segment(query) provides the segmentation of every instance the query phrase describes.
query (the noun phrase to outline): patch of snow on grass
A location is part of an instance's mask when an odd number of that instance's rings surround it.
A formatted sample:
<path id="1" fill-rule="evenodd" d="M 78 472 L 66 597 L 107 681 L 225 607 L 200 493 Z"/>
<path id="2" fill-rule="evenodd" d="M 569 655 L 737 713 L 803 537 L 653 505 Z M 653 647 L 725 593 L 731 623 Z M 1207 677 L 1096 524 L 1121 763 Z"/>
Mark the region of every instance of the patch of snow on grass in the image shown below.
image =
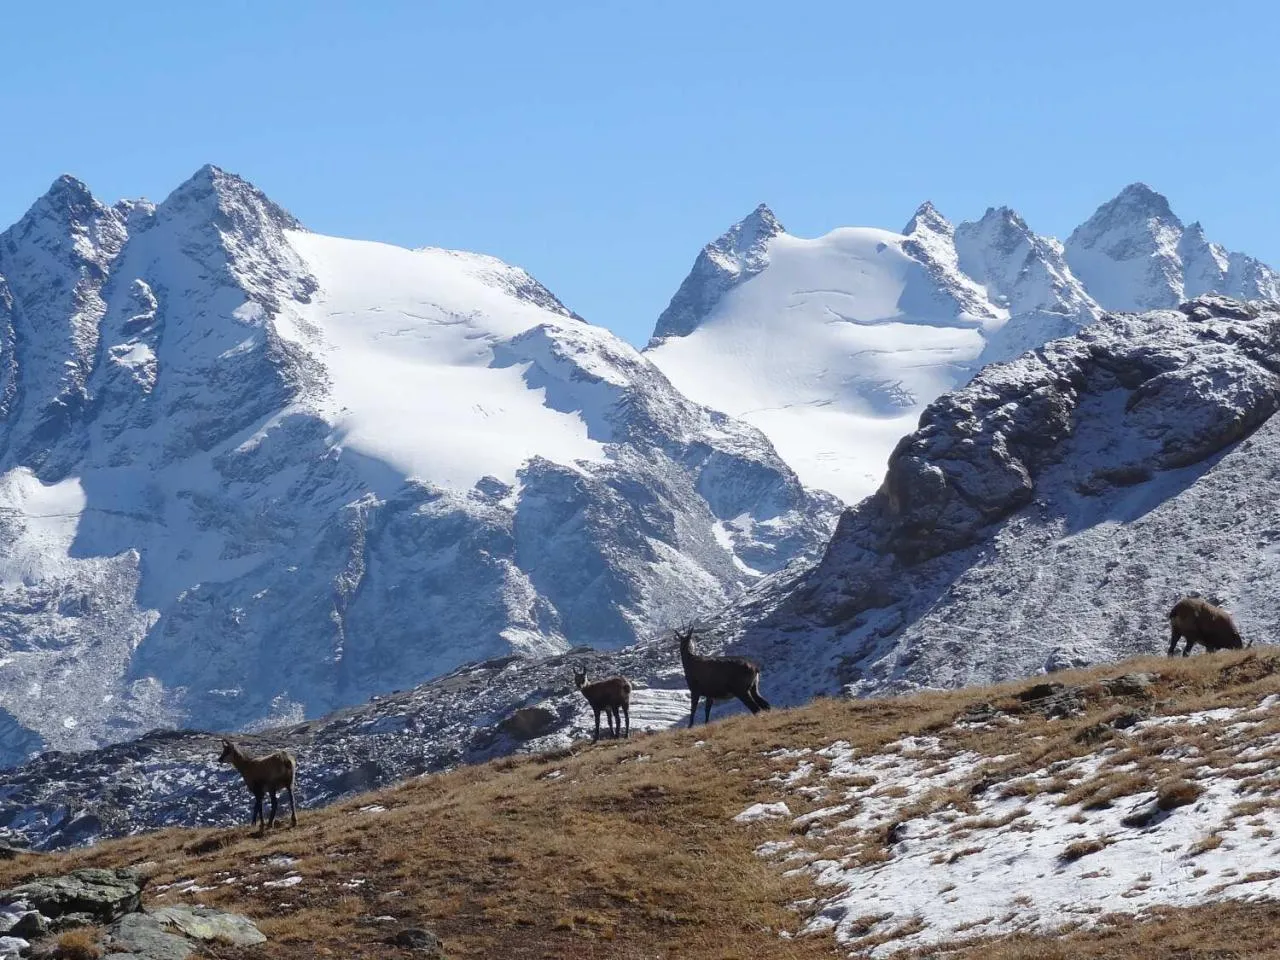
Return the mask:
<path id="1" fill-rule="evenodd" d="M 754 822 L 760 820 L 790 816 L 790 811 L 786 803 L 777 802 L 775 803 L 759 803 L 751 805 L 733 818 L 735 822 L 744 823 Z"/>
<path id="2" fill-rule="evenodd" d="M 756 853 L 810 876 L 824 895 L 808 908 L 803 933 L 832 931 L 842 945 L 878 956 L 981 936 L 1046 932 L 1090 924 L 1105 913 L 1140 913 L 1157 906 L 1190 906 L 1223 899 L 1280 898 L 1280 797 L 1266 772 L 1240 762 L 1267 749 L 1280 749 L 1280 734 L 1258 738 L 1253 729 L 1266 712 L 1226 708 L 1145 721 L 1117 734 L 1095 753 L 974 788 L 1005 759 L 950 752 L 934 738 L 907 738 L 872 754 L 861 754 L 842 742 L 815 752 L 831 763 L 825 771 L 802 759 L 791 774 L 769 781 L 796 795 L 820 782 L 836 802 L 791 819 L 819 859 L 793 866 L 805 853 L 792 841 L 772 841 L 758 846 Z M 1131 771 L 1150 780 L 1107 802 L 1094 795 L 1073 799 L 1073 789 Z M 1178 740 L 1183 736 L 1214 736 L 1219 765 L 1209 765 L 1204 752 Z M 785 804 L 761 802 L 733 819 L 749 823 L 787 809 Z M 1158 803 L 1159 787 L 1185 780 L 1189 784 L 1181 801 Z M 1108 762 L 1133 745 L 1148 763 Z"/>

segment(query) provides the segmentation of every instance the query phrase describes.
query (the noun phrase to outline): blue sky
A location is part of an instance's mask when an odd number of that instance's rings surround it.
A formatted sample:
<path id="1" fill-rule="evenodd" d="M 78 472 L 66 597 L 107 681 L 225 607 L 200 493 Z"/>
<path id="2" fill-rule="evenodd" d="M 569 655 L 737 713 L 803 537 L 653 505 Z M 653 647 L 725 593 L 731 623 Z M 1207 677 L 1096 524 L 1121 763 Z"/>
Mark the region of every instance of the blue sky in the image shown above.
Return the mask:
<path id="1" fill-rule="evenodd" d="M 316 231 L 417 246 L 430 244 L 485 251 L 525 267 L 587 318 L 642 343 L 701 246 L 763 199 L 797 235 L 814 236 L 841 224 L 900 228 L 926 197 L 953 220 L 978 217 L 988 205 L 1011 204 L 1039 231 L 1063 236 L 1124 184 L 1143 179 L 1166 194 L 1184 220 L 1202 219 L 1211 238 L 1280 265 L 1277 182 L 1280 171 L 1280 59 L 1274 55 L 1280 12 L 1263 2 L 886 3 L 830 2 L 470 2 L 72 3 L 7 3 L 0 35 L 0 226 L 12 222 L 63 171 L 80 176 L 101 198 L 162 197 L 206 161 L 243 174 Z"/>

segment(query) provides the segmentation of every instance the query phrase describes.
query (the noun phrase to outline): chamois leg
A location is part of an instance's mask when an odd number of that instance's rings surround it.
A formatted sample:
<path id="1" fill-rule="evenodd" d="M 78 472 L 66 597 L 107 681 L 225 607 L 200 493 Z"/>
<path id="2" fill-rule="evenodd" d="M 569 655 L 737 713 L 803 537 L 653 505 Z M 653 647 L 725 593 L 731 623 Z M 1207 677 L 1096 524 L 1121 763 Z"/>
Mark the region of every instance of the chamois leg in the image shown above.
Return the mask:
<path id="1" fill-rule="evenodd" d="M 1177 628 L 1173 627 L 1171 631 L 1171 641 L 1167 653 L 1168 656 L 1173 656 L 1177 648 L 1178 643 L 1181 638 L 1181 634 Z"/>
<path id="2" fill-rule="evenodd" d="M 278 805 L 277 789 L 270 789 L 271 810 L 268 828 L 273 828 L 277 813 Z"/>
<path id="3" fill-rule="evenodd" d="M 700 697 L 700 694 L 696 691 L 691 690 L 691 713 L 688 727 L 692 728 L 694 725 Z"/>
<path id="4" fill-rule="evenodd" d="M 1196 643 L 1199 642 L 1199 637 L 1187 636 L 1186 639 L 1183 650 L 1183 657 L 1188 657 Z M 1206 650 L 1210 649 L 1206 644 Z"/>
<path id="5" fill-rule="evenodd" d="M 709 724 L 709 718 L 713 702 L 713 698 L 708 695 L 705 699 L 705 703 L 704 724 Z"/>
<path id="6" fill-rule="evenodd" d="M 624 704 L 622 708 L 626 722 L 626 728 L 625 737 L 629 739 L 629 704 Z"/>
<path id="7" fill-rule="evenodd" d="M 253 814 L 251 818 L 251 827 L 263 819 L 263 811 L 262 807 L 263 799 L 263 794 L 261 790 L 254 790 L 254 797 Z"/>
<path id="8" fill-rule="evenodd" d="M 760 709 L 752 698 L 749 689 L 744 692 L 735 692 L 735 696 L 754 714 L 758 713 Z"/>
<path id="9" fill-rule="evenodd" d="M 593 707 L 595 720 L 593 742 L 598 742 L 600 734 L 600 721 L 601 709 Z"/>
<path id="10" fill-rule="evenodd" d="M 619 707 L 614 706 L 611 710 L 614 723 L 614 738 L 618 739 L 622 737 L 622 721 Z"/>
<path id="11" fill-rule="evenodd" d="M 295 805 L 293 787 L 289 786 L 285 788 L 288 792 L 288 797 L 290 806 L 291 820 L 291 826 L 296 827 L 297 825 L 296 809 Z"/>
<path id="12" fill-rule="evenodd" d="M 763 710 L 771 710 L 771 705 L 763 698 L 759 692 L 758 686 L 759 678 L 757 677 L 753 682 L 749 690 L 749 694 L 755 701 L 758 707 Z"/>

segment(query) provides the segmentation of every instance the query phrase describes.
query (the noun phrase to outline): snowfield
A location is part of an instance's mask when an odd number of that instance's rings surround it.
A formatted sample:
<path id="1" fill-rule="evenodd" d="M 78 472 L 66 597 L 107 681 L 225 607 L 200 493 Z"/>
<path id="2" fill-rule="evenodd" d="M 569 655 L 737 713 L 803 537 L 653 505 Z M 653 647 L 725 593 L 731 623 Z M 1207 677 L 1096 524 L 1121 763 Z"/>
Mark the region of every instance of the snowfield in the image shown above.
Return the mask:
<path id="1" fill-rule="evenodd" d="M 781 234 L 769 243 L 769 268 L 729 292 L 691 335 L 669 338 L 647 353 L 681 390 L 697 401 L 729 413 L 759 427 L 807 483 L 853 502 L 872 491 L 882 478 L 888 449 L 914 427 L 922 404 L 962 381 L 985 345 L 981 330 L 1000 326 L 1001 315 L 971 316 L 956 307 L 940 311 L 932 299 L 932 281 L 924 266 L 903 252 L 904 236 L 882 230 L 849 228 L 810 241 Z M 915 303 L 916 313 L 903 308 Z"/>
<path id="2" fill-rule="evenodd" d="M 294 324 L 282 323 L 282 331 L 318 356 L 331 379 L 323 410 L 333 426 L 336 449 L 349 448 L 393 466 L 399 473 L 465 492 L 486 475 L 514 485 L 520 468 L 534 455 L 569 464 L 579 459 L 604 460 L 604 448 L 597 438 L 604 410 L 559 410 L 548 404 L 544 388 L 531 390 L 525 379 L 532 361 L 500 367 L 494 363 L 494 344 L 544 323 L 593 335 L 602 343 L 613 339 L 607 332 L 534 303 L 515 300 L 492 280 L 518 273 L 512 267 L 483 256 L 436 249 L 409 250 L 384 244 L 333 238 L 302 231 L 289 231 L 286 238 L 321 284 L 310 307 L 300 309 Z M 619 387 L 626 379 L 608 370 Z"/>
<path id="3" fill-rule="evenodd" d="M 1280 783 L 1273 774 L 1280 744 L 1275 695 L 1250 708 L 1228 708 L 1153 718 L 1116 732 L 1117 741 L 1098 751 L 1019 776 L 1001 777 L 1003 758 L 953 750 L 934 737 L 910 737 L 863 756 L 841 741 L 815 751 L 797 750 L 795 768 L 777 779 L 788 802 L 814 808 L 791 818 L 798 840 L 767 842 L 756 851 L 785 870 L 812 876 L 819 898 L 803 906 L 812 916 L 800 933 L 832 930 L 841 944 L 874 957 L 972 938 L 1021 932 L 1049 933 L 1091 925 L 1107 914 L 1140 914 L 1155 906 L 1193 906 L 1224 899 L 1273 899 L 1280 895 L 1280 837 Z M 1152 785 L 1103 801 L 1103 791 L 1139 769 Z M 734 819 L 751 823 L 765 810 L 788 815 L 787 801 L 751 805 Z M 958 789 L 962 802 L 925 802 Z M 1017 738 L 1016 724 L 1008 723 L 1007 736 Z"/>

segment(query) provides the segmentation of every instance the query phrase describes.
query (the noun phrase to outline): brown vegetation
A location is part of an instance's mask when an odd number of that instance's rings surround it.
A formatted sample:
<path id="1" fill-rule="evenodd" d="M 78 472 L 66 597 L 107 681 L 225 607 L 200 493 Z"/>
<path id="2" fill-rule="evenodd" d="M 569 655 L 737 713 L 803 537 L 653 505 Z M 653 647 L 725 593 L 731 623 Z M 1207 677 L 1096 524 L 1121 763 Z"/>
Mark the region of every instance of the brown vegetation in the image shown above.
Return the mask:
<path id="1" fill-rule="evenodd" d="M 310 813 L 298 829 L 257 837 L 245 830 L 171 830 L 109 842 L 88 850 L 0 861 L 0 886 L 78 867 L 154 863 L 148 902 L 204 903 L 253 916 L 271 940 L 250 952 L 217 945 L 205 951 L 216 958 L 381 958 L 398 955 L 380 941 L 400 926 L 421 925 L 436 930 L 454 958 L 634 958 L 767 956 L 783 960 L 847 955 L 828 935 L 782 939 L 779 932 L 797 932 L 806 918 L 791 905 L 816 895 L 813 885 L 752 852 L 764 840 L 806 841 L 786 818 L 741 825 L 731 818 L 753 802 L 777 799 L 771 777 L 794 768 L 795 757 L 767 755 L 781 748 L 823 747 L 840 739 L 869 752 L 912 735 L 941 736 L 947 748 L 1003 758 L 965 782 L 920 796 L 911 810 L 954 812 L 958 831 L 978 827 L 966 799 L 987 790 L 1021 793 L 1028 780 L 1062 795 L 1094 778 L 1058 779 L 1055 766 L 1099 749 L 1078 736 L 1117 717 L 1117 703 L 1172 714 L 1224 706 L 1251 706 L 1280 688 L 1280 659 L 1265 650 L 1172 660 L 1158 658 L 1054 676 L 1083 690 L 1080 714 L 1051 720 L 1015 696 L 1032 681 L 985 689 L 853 702 L 825 698 L 806 708 L 729 718 L 707 730 L 675 731 L 539 757 L 515 758 L 420 779 Z M 1155 958 L 1206 956 L 1212 929 L 1232 929 L 1232 956 L 1263 956 L 1280 945 L 1280 905 L 1226 903 L 1105 919 L 1097 929 L 1055 937 L 1022 937 L 946 948 L 948 957 Z M 1119 779 L 1137 775 L 1150 792 L 1186 779 L 1186 764 L 1212 762 L 1217 736 L 1212 723 L 1193 727 L 1154 727 L 1124 741 L 1127 768 L 1101 767 L 1090 797 L 1104 796 Z M 1154 674 L 1148 691 L 1118 696 L 1106 693 L 1104 681 L 1135 670 Z M 976 703 L 990 703 L 1018 725 L 963 723 Z M 1266 776 L 1239 781 L 1249 800 L 1271 805 Z M 868 864 L 889 856 L 890 829 L 859 854 Z M 831 802 L 787 795 L 795 815 Z M 1198 748 L 1181 760 L 1160 753 L 1171 742 Z M 289 873 L 303 877 L 296 887 L 262 886 Z M 268 861 L 276 854 L 296 858 L 286 867 Z M 1260 736 L 1280 726 L 1279 717 L 1257 729 Z M 208 889 L 182 893 L 190 881 Z M 385 812 L 360 812 L 376 802 Z"/>

